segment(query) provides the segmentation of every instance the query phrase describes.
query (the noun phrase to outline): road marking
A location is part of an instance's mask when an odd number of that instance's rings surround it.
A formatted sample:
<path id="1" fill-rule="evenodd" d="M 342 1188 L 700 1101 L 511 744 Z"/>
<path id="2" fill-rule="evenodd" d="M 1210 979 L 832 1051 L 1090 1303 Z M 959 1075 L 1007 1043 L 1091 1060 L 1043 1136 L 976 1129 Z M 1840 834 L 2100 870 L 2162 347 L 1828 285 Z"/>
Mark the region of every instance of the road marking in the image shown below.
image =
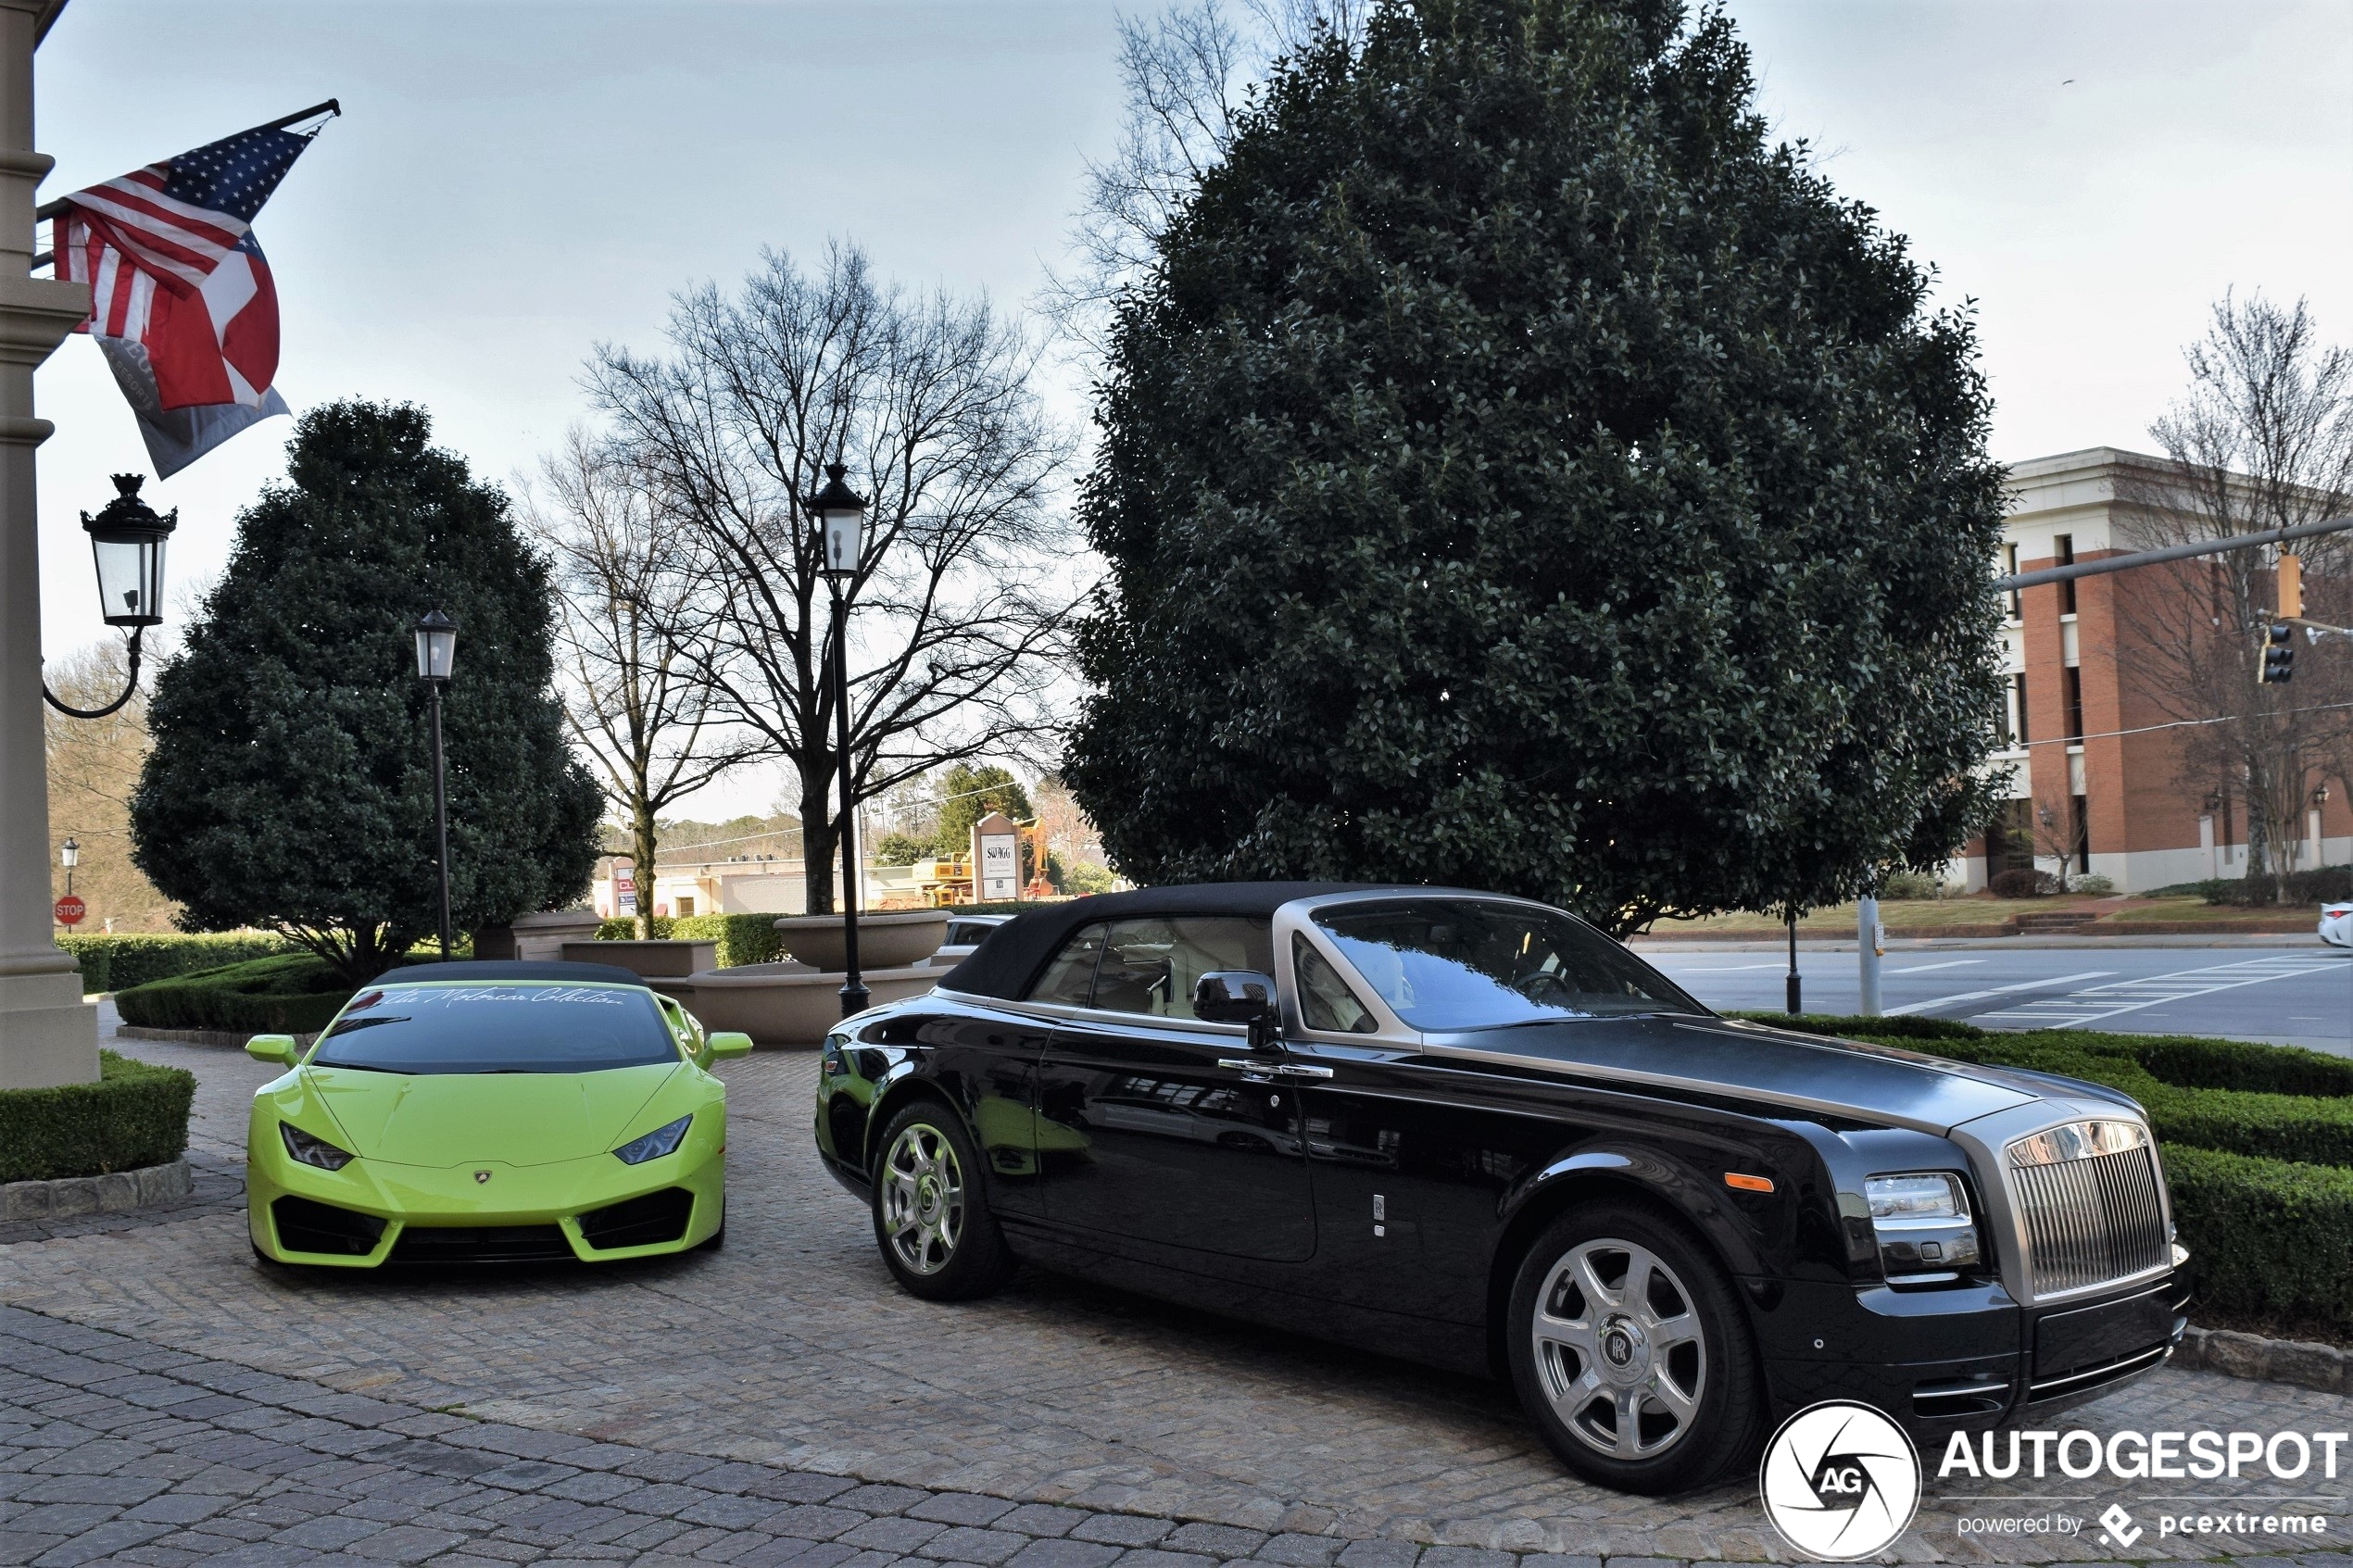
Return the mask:
<path id="1" fill-rule="evenodd" d="M 2025 982 L 1935 998 L 1884 1010 L 1884 1016 L 1901 1016 L 1961 1002 L 1984 999 L 2023 991 L 2050 988 L 2084 980 L 2100 978 L 2116 972 L 2086 972 L 2082 973 Z"/>
<path id="2" fill-rule="evenodd" d="M 1985 960 L 1957 960 L 1943 962 L 1886 969 L 1884 972 L 1892 974 L 1916 973 L 1982 963 Z"/>
<path id="3" fill-rule="evenodd" d="M 2316 955 L 2287 954 L 2124 980 L 2060 997 L 2041 999 L 2014 1008 L 1971 1015 L 1979 1022 L 1999 1022 L 2011 1028 L 2074 1028 L 2122 1014 L 2266 982 L 2334 971 L 2334 961 Z"/>

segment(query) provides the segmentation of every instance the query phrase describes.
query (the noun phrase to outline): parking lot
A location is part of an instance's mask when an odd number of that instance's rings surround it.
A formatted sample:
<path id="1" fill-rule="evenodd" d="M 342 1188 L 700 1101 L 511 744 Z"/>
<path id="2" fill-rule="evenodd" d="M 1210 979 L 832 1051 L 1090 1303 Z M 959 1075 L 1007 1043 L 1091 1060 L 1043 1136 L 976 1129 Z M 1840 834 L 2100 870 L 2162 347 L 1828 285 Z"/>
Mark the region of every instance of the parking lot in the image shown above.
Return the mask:
<path id="1" fill-rule="evenodd" d="M 0 1245 L 0 1303 L 232 1368 L 249 1368 L 365 1400 L 376 1422 L 457 1418 L 652 1451 L 948 1493 L 1062 1506 L 1062 1531 L 1081 1514 L 1162 1522 L 1157 1542 L 1189 1521 L 1236 1531 L 1193 1559 L 1244 1556 L 1303 1537 L 1316 1563 L 1348 1540 L 1426 1544 L 1505 1552 L 1743 1562 L 1784 1557 L 1745 1483 L 1664 1502 L 1614 1495 L 1569 1480 L 1498 1388 L 1026 1273 L 1003 1297 L 959 1309 L 925 1305 L 896 1292 L 874 1255 L 862 1210 L 819 1172 L 803 1124 L 814 1068 L 810 1055 L 765 1052 L 726 1069 L 731 1089 L 731 1222 L 727 1251 L 650 1267 L 423 1278 L 289 1275 L 255 1267 L 234 1204 L 200 1205 L 191 1219 Z M 2344 1427 L 2347 1400 L 2289 1387 L 2170 1370 L 2139 1388 L 2065 1419 L 2099 1432 L 2122 1425 Z M 162 1043 L 124 1043 L 138 1055 L 195 1067 L 200 1079 L 195 1154 L 224 1173 L 241 1154 L 244 1099 L 267 1072 L 238 1054 Z M 2091 1537 L 1983 1544 L 1958 1537 L 1956 1520 L 1997 1494 L 2049 1491 L 2022 1481 L 1930 1499 L 1905 1549 L 1960 1561 L 2077 1560 L 2104 1555 Z M 2214 1555 L 2232 1541 L 2159 1542 L 2152 1534 L 2130 1556 Z M 2096 1514 L 2108 1498 L 2078 1482 L 2059 1506 Z M 2346 1512 L 2347 1480 L 2315 1484 L 2330 1514 Z M 1506 1568 L 1503 1559 L 1464 1555 L 1455 1568 Z M 525 1555 L 573 1555 L 543 1541 Z"/>

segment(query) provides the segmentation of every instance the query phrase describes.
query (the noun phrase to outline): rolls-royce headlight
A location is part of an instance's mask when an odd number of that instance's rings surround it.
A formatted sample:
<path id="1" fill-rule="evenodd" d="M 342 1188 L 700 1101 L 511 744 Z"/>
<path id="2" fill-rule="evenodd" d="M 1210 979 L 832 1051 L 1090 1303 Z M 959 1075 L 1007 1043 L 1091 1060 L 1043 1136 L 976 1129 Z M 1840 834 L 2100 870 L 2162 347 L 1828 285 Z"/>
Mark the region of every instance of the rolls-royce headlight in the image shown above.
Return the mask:
<path id="1" fill-rule="evenodd" d="M 1938 1284 L 1957 1280 L 1961 1270 L 1978 1265 L 1982 1255 L 1965 1187 L 1957 1176 L 1942 1172 L 1878 1175 L 1866 1180 L 1865 1188 L 1884 1273 L 1891 1284 Z"/>

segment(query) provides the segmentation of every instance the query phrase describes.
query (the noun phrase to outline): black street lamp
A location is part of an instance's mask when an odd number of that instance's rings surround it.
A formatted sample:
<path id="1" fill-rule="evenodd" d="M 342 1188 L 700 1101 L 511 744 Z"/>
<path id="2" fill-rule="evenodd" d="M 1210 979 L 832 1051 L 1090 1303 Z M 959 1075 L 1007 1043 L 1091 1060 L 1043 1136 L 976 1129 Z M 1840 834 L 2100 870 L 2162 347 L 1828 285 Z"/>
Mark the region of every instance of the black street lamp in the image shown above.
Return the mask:
<path id="1" fill-rule="evenodd" d="M 60 863 L 67 874 L 66 896 L 72 897 L 74 871 L 78 863 L 80 846 L 73 837 L 68 836 L 61 844 L 59 852 Z"/>
<path id="2" fill-rule="evenodd" d="M 843 463 L 827 464 L 828 483 L 805 503 L 818 520 L 823 572 L 832 590 L 835 696 L 840 763 L 841 854 L 843 867 L 846 977 L 839 993 L 844 1019 L 866 1010 L 870 995 L 861 977 L 858 943 L 859 867 L 853 802 L 847 643 L 848 599 L 859 569 L 862 551 L 862 522 L 868 501 L 847 487 Z"/>
<path id="3" fill-rule="evenodd" d="M 82 512 L 82 526 L 91 538 L 104 620 L 107 625 L 130 628 L 127 684 L 123 694 L 108 705 L 92 709 L 76 709 L 61 701 L 44 685 L 43 696 L 57 710 L 76 718 L 106 718 L 124 707 L 135 693 L 140 671 L 142 638 L 145 628 L 161 623 L 166 541 L 177 526 L 177 510 L 160 516 L 138 496 L 144 476 L 119 473 L 111 477 L 119 494 L 95 516 Z"/>
<path id="4" fill-rule="evenodd" d="M 452 943 L 442 717 L 442 691 L 452 675 L 456 625 L 437 608 L 422 617 L 414 626 L 418 675 L 428 685 L 431 704 L 431 732 L 439 884 L 439 946 L 445 962 L 451 957 Z"/>

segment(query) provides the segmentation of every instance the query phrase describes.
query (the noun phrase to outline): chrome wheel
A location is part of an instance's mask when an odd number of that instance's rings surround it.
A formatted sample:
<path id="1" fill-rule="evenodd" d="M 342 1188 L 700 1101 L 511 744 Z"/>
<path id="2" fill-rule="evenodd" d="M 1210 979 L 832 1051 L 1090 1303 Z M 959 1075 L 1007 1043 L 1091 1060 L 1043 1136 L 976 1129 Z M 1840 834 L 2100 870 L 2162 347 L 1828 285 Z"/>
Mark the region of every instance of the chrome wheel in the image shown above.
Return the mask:
<path id="1" fill-rule="evenodd" d="M 1705 1341 L 1694 1298 L 1681 1279 L 1651 1251 L 1629 1241 L 1600 1237 L 1577 1245 L 1553 1265 L 1538 1298 L 1531 1323 L 1536 1369 L 1545 1396 L 1561 1422 L 1580 1442 L 1617 1460 L 1647 1460 L 1664 1453 L 1687 1436 L 1696 1421 L 1708 1371 Z"/>
<path id="2" fill-rule="evenodd" d="M 893 1141 L 884 1160 L 882 1172 L 883 1227 L 886 1243 L 907 1270 L 921 1276 L 937 1273 L 952 1261 L 965 1223 L 966 1203 L 963 1175 L 955 1150 L 940 1129 L 920 1121 L 906 1125 Z"/>

